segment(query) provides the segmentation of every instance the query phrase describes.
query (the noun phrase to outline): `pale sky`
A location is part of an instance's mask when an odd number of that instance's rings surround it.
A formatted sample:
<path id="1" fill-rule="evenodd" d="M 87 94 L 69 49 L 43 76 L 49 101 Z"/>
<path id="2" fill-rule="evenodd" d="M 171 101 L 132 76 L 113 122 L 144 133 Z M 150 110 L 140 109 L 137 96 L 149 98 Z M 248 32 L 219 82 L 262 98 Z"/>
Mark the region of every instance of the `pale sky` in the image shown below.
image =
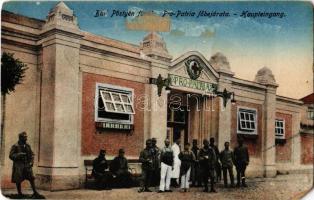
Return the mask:
<path id="1" fill-rule="evenodd" d="M 129 18 L 119 17 L 94 17 L 97 9 L 104 10 L 110 13 L 114 10 L 153 11 L 161 16 L 165 10 L 176 12 L 179 10 L 184 11 L 193 11 L 197 13 L 201 10 L 224 12 L 230 12 L 230 17 L 171 17 L 171 32 L 160 33 L 166 42 L 169 53 L 175 58 L 190 50 L 199 51 L 208 59 L 218 51 L 227 56 L 235 76 L 242 79 L 253 80 L 257 71 L 265 65 L 271 69 L 279 86 L 276 94 L 299 99 L 313 92 L 313 14 L 311 2 L 217 2 L 98 2 L 64 2 L 73 10 L 78 19 L 80 29 L 99 35 L 135 44 L 139 44 L 148 32 L 142 31 L 131 31 L 126 29 L 124 23 Z M 39 19 L 45 19 L 50 9 L 56 5 L 57 1 L 39 2 L 20 2 L 16 1 L 3 3 L 3 9 L 23 15 Z M 256 12 L 274 12 L 285 13 L 284 17 L 265 18 L 261 17 L 251 18 L 244 18 L 240 16 L 243 11 Z"/>

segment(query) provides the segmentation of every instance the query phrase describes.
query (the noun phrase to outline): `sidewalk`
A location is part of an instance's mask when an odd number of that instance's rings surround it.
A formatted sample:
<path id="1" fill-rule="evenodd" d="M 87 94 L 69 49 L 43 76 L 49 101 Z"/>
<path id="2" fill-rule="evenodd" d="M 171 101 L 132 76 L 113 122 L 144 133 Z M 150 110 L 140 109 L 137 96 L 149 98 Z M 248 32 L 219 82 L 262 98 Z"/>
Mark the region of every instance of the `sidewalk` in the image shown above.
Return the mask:
<path id="1" fill-rule="evenodd" d="M 178 189 L 172 189 L 175 191 L 171 193 L 158 193 L 154 192 L 150 193 L 137 193 L 138 188 L 122 189 L 116 189 L 108 191 L 100 191 L 84 189 L 52 192 L 48 191 L 41 191 L 39 192 L 48 199 L 90 199 L 88 200 L 101 199 L 119 200 L 126 199 L 146 199 L 152 198 L 160 200 L 168 199 L 179 200 L 177 199 L 183 200 L 198 199 L 196 200 L 207 199 L 237 199 L 242 200 L 246 199 L 259 200 L 272 200 L 276 199 L 280 200 L 291 199 L 298 199 L 308 192 L 312 186 L 313 174 L 293 174 L 289 175 L 280 175 L 275 178 L 257 178 L 247 180 L 248 188 L 234 188 L 226 189 L 222 187 L 222 183 L 218 184 L 217 189 L 218 193 L 206 193 L 202 192 L 202 188 L 191 188 L 190 192 L 183 193 Z M 3 194 L 6 195 L 15 194 L 16 190 L 3 190 Z M 31 194 L 31 191 L 26 191 L 23 193 Z"/>

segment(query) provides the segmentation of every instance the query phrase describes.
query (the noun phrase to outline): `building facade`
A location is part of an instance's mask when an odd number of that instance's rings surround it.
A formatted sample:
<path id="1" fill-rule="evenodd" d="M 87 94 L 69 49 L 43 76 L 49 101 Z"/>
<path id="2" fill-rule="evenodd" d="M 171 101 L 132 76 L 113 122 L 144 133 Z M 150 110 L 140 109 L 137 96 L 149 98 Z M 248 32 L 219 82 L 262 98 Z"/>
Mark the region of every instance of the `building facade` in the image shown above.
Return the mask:
<path id="1" fill-rule="evenodd" d="M 18 85 L 15 92 L 7 96 L 5 113 L 4 136 L 2 143 L 2 187 L 15 187 L 10 182 L 12 163 L 8 157 L 11 146 L 17 141 L 18 133 L 25 131 L 29 134 L 28 140 L 35 153 L 34 172 L 41 188 L 49 190 L 69 189 L 82 187 L 85 177 L 84 160 L 91 160 L 97 155 L 100 148 L 106 148 L 109 159 L 116 155 L 119 148 L 124 148 L 127 157 L 136 159 L 148 138 L 157 137 L 159 147 L 163 145 L 163 140 L 167 137 L 172 141 L 180 137 L 182 144 L 197 139 L 200 146 L 203 140 L 214 136 L 221 150 L 225 141 L 230 141 L 233 149 L 236 145 L 238 137 L 243 137 L 251 155 L 248 175 L 252 177 L 273 177 L 279 172 L 295 172 L 313 169 L 313 128 L 305 135 L 301 133 L 301 119 L 306 113 L 308 108 L 303 101 L 276 95 L 278 85 L 270 69 L 266 67 L 260 69 L 257 73 L 254 81 L 241 80 L 235 76 L 226 57 L 218 52 L 208 60 L 198 51 L 190 51 L 174 59 L 168 52 L 164 40 L 156 32 L 148 33 L 139 45 L 135 45 L 99 36 L 80 30 L 74 12 L 62 2 L 52 8 L 45 21 L 2 11 L 2 51 L 12 53 L 28 66 L 23 84 Z"/>

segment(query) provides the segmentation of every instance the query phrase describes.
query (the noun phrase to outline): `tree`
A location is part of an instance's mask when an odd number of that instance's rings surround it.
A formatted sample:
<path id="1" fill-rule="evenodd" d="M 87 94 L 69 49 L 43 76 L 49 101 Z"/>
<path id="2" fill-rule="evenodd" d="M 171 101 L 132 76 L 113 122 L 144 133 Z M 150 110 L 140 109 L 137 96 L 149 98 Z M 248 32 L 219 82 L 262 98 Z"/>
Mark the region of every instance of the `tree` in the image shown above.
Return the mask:
<path id="1" fill-rule="evenodd" d="M 5 115 L 6 95 L 10 94 L 10 93 L 15 91 L 15 89 L 16 85 L 21 84 L 23 80 L 25 71 L 27 70 L 27 65 L 22 62 L 18 59 L 13 58 L 13 54 L 9 53 L 3 52 L 1 59 L 1 84 L 2 106 L 2 110 L 1 131 L 1 149 L 3 153 L 3 150 L 4 128 Z"/>

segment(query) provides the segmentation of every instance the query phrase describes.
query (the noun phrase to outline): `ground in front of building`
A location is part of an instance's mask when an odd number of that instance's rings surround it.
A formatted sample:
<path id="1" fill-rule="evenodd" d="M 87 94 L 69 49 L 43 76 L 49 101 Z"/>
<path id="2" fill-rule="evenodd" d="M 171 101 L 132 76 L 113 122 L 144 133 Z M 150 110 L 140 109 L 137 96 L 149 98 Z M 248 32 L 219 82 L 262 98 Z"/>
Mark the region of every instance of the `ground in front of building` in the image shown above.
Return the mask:
<path id="1" fill-rule="evenodd" d="M 236 188 L 226 189 L 222 187 L 222 183 L 218 184 L 217 189 L 218 193 L 206 193 L 202 192 L 202 188 L 191 188 L 189 193 L 183 193 L 178 189 L 174 189 L 174 192 L 170 193 L 137 193 L 138 188 L 122 189 L 115 189 L 107 191 L 101 191 L 84 189 L 64 191 L 57 191 L 53 192 L 47 191 L 41 191 L 39 192 L 47 198 L 45 199 L 108 199 L 112 200 L 129 199 L 146 199 L 150 198 L 159 199 L 178 199 L 182 200 L 195 199 L 206 199 L 210 198 L 215 199 L 237 199 L 241 200 L 248 199 L 261 200 L 276 199 L 280 200 L 291 199 L 299 199 L 304 195 L 312 188 L 313 178 L 313 174 L 298 174 L 280 175 L 275 178 L 260 178 L 248 179 L 248 188 Z M 3 194 L 6 196 L 12 196 L 15 192 L 15 190 L 2 190 Z M 30 190 L 24 193 L 31 194 Z"/>

